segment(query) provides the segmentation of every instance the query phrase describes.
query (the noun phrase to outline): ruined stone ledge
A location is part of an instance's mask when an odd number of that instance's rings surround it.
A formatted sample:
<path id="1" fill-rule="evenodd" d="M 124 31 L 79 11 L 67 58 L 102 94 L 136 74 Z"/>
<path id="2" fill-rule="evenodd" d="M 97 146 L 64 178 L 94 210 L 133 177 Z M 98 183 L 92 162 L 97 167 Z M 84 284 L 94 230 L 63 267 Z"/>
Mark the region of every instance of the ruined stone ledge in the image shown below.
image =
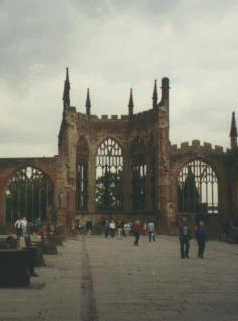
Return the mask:
<path id="1" fill-rule="evenodd" d="M 225 153 L 222 146 L 215 145 L 214 149 L 213 147 L 212 149 L 212 144 L 207 142 L 204 142 L 204 145 L 201 145 L 200 140 L 192 140 L 192 144 L 190 145 L 189 146 L 189 142 L 182 142 L 180 148 L 178 148 L 177 144 L 174 144 L 170 146 L 170 153 L 182 153 L 190 151 L 197 150 L 207 152 L 221 153 Z M 229 149 L 227 149 L 227 154 L 229 151 Z"/>

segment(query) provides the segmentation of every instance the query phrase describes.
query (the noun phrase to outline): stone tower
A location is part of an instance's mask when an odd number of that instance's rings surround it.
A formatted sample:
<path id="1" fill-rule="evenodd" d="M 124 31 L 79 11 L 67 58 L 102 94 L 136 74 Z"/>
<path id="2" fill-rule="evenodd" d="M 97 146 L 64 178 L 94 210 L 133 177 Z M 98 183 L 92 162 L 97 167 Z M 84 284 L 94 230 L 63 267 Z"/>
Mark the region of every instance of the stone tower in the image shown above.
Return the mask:
<path id="1" fill-rule="evenodd" d="M 64 200 L 64 210 L 68 221 L 75 216 L 87 216 L 100 218 L 110 215 L 129 217 L 134 215 L 160 218 L 166 224 L 169 199 L 169 78 L 163 78 L 161 89 L 162 93 L 160 102 L 158 103 L 157 85 L 155 80 L 151 109 L 136 114 L 131 88 L 128 107 L 128 115 L 113 115 L 109 118 L 106 114 L 100 118 L 91 113 L 91 103 L 88 89 L 86 100 L 86 113 L 77 112 L 75 107 L 70 106 L 69 91 L 70 87 L 68 70 L 67 69 L 63 99 L 63 117 L 60 130 L 58 146 L 59 152 L 59 162 L 62 169 L 58 172 L 61 195 Z"/>

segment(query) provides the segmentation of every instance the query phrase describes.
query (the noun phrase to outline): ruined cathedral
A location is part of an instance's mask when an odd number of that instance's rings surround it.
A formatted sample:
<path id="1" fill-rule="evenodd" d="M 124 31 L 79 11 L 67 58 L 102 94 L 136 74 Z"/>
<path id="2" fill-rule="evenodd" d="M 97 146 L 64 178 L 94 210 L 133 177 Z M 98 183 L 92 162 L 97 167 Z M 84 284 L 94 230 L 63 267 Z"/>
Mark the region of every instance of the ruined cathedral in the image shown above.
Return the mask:
<path id="1" fill-rule="evenodd" d="M 52 157 L 32 158 L 0 158 L 0 216 L 2 224 L 9 224 L 15 221 L 17 217 L 26 216 L 29 222 L 39 218 L 43 221 L 72 227 L 75 221 L 91 219 L 98 222 L 113 216 L 115 220 L 123 218 L 128 222 L 138 216 L 143 221 L 153 218 L 159 225 L 162 230 L 169 230 L 174 228 L 182 216 L 187 216 L 193 221 L 200 218 L 210 220 L 217 233 L 227 219 L 238 215 L 238 171 L 237 132 L 234 112 L 232 116 L 230 134 L 230 148 L 225 151 L 219 146 L 212 147 L 210 141 L 201 144 L 199 140 L 181 143 L 181 146 L 173 145 L 169 138 L 169 78 L 163 78 L 161 82 L 161 93 L 158 94 L 156 80 L 153 89 L 151 108 L 139 113 L 134 113 L 133 93 L 131 88 L 127 115 L 94 115 L 88 89 L 84 114 L 70 104 L 70 83 L 67 69 L 63 95 L 62 121 L 58 137 L 58 155 Z"/>

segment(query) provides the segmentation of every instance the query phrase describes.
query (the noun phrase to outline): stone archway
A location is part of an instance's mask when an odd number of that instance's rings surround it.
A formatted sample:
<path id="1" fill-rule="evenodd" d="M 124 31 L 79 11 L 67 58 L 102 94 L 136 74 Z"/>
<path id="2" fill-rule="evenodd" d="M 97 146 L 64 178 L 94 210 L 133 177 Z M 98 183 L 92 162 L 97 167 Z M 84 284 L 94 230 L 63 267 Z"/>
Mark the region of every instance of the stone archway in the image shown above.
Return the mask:
<path id="1" fill-rule="evenodd" d="M 120 144 L 113 138 L 109 137 L 102 141 L 97 150 L 96 159 L 96 192 L 95 196 L 96 206 L 96 210 L 100 212 L 114 212 L 123 210 L 123 159 L 122 148 Z"/>
<path id="2" fill-rule="evenodd" d="M 178 211 L 181 213 L 189 213 L 201 218 L 208 217 L 209 215 L 218 216 L 218 180 L 216 175 L 214 171 L 210 165 L 206 162 L 198 158 L 190 161 L 182 168 L 178 177 Z"/>
<path id="3" fill-rule="evenodd" d="M 26 166 L 16 170 L 11 176 L 7 182 L 5 186 L 5 201 L 6 207 L 5 219 L 7 223 L 13 222 L 18 218 L 24 216 L 26 217 L 28 221 L 33 221 L 39 217 L 43 221 L 51 220 L 51 215 L 53 210 L 54 198 L 54 187 L 52 182 L 50 178 L 41 170 L 35 167 L 31 166 Z"/>

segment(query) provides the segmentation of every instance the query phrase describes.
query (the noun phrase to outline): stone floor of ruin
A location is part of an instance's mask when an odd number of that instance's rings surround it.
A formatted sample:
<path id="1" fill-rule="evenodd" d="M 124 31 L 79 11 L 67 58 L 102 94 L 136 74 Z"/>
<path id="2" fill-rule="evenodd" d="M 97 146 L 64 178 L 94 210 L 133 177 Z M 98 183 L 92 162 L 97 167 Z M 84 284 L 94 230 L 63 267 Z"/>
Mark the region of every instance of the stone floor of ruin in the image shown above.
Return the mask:
<path id="1" fill-rule="evenodd" d="M 195 240 L 191 240 L 190 259 L 180 259 L 179 240 L 174 236 L 158 235 L 154 243 L 149 243 L 147 236 L 141 237 L 138 248 L 133 245 L 133 237 L 126 237 L 120 240 L 116 237 L 107 239 L 102 236 L 94 236 L 88 237 L 79 235 L 74 239 L 67 239 L 63 247 L 58 247 L 58 255 L 45 255 L 46 267 L 35 268 L 39 276 L 31 279 L 31 288 L 0 288 L 0 320 L 24 320 L 71 321 L 75 320 L 90 321 L 94 320 L 109 321 L 136 320 L 192 320 L 227 321 L 238 320 L 238 245 L 214 241 L 208 241 L 204 259 L 197 258 L 197 245 Z"/>

